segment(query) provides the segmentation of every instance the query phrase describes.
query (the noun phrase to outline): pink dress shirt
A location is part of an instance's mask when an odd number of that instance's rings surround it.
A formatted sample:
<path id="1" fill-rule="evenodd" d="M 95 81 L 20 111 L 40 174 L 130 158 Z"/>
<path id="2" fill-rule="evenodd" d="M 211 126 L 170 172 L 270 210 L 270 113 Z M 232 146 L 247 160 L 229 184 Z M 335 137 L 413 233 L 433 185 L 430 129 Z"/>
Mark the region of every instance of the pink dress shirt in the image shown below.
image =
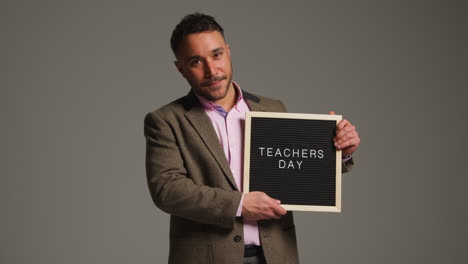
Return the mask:
<path id="1" fill-rule="evenodd" d="M 233 82 L 233 85 L 237 92 L 237 101 L 233 108 L 227 113 L 222 107 L 215 103 L 197 95 L 197 97 L 204 108 L 211 121 L 222 146 L 239 190 L 242 191 L 243 187 L 242 181 L 243 179 L 243 149 L 244 135 L 245 113 L 250 111 L 243 97 L 241 89 L 237 84 Z M 258 226 L 256 221 L 249 221 L 244 218 L 244 245 L 260 245 Z M 242 198 L 236 215 L 241 216 L 243 201 L 243 196 Z"/>

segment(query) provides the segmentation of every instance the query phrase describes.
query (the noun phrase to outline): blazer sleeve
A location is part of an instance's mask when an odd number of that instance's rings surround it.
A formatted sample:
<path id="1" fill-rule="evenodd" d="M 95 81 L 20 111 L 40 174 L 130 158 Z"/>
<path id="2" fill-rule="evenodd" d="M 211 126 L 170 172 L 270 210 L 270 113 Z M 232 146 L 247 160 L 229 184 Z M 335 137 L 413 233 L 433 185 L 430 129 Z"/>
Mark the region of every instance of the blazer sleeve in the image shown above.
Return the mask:
<path id="1" fill-rule="evenodd" d="M 234 228 L 236 212 L 243 193 L 233 190 L 227 190 L 196 184 L 191 179 L 187 177 L 187 171 L 173 131 L 171 127 L 160 115 L 153 113 L 149 113 L 146 117 L 144 123 L 144 132 L 146 139 L 146 169 L 148 184 L 152 198 L 156 206 L 167 213 L 205 224 L 211 224 L 230 229 Z"/>
<path id="2" fill-rule="evenodd" d="M 352 169 L 354 165 L 354 161 L 352 157 L 351 159 L 347 160 L 347 161 L 342 163 L 342 173 L 350 172 Z"/>

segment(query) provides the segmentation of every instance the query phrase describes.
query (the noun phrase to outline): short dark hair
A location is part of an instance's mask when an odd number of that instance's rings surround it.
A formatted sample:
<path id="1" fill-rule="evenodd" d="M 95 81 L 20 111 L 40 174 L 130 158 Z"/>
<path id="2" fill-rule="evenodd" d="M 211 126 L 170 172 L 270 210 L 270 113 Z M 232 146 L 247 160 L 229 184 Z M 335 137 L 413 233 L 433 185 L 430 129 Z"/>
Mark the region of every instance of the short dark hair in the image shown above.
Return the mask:
<path id="1" fill-rule="evenodd" d="M 181 44 L 188 34 L 197 33 L 207 31 L 216 31 L 220 32 L 224 39 L 224 31 L 222 27 L 217 23 L 214 17 L 197 12 L 192 14 L 186 15 L 177 25 L 173 31 L 170 41 L 172 51 L 176 55 Z"/>

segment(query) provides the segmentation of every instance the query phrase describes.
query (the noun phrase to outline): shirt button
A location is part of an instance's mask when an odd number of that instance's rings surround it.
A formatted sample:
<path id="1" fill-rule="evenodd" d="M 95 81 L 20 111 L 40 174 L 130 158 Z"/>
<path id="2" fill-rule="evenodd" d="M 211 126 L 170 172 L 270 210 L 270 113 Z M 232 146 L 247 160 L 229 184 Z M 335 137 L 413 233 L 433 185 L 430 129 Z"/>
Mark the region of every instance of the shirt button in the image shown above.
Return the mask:
<path id="1" fill-rule="evenodd" d="M 236 242 L 240 242 L 242 238 L 240 237 L 242 236 L 237 235 L 234 237 L 234 241 Z"/>

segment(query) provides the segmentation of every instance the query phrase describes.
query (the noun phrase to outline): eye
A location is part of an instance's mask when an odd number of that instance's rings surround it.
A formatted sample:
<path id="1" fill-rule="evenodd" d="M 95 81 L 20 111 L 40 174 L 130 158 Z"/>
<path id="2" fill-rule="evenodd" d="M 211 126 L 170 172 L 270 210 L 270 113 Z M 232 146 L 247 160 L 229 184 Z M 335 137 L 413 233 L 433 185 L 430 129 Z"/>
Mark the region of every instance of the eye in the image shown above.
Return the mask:
<path id="1" fill-rule="evenodd" d="M 218 53 L 214 53 L 214 57 L 216 58 L 221 57 L 222 53 L 223 52 L 216 52 Z"/>
<path id="2" fill-rule="evenodd" d="M 197 59 L 193 60 L 190 62 L 191 67 L 192 66 L 195 66 L 201 63 L 201 60 Z"/>

